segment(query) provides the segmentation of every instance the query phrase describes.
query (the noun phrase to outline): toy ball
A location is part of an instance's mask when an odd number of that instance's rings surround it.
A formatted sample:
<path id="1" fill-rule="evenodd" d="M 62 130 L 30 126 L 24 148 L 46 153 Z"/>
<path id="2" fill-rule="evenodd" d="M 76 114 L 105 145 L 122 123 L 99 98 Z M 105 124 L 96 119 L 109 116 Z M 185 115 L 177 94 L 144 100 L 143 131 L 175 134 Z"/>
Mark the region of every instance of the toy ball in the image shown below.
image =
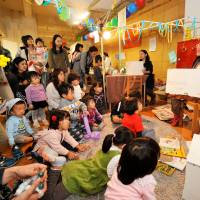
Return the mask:
<path id="1" fill-rule="evenodd" d="M 91 39 L 95 38 L 94 37 L 94 34 L 93 33 L 89 33 L 88 37 Z"/>
<path id="2" fill-rule="evenodd" d="M 145 5 L 145 0 L 136 0 L 135 2 L 138 9 L 140 9 L 144 7 Z"/>
<path id="3" fill-rule="evenodd" d="M 130 13 L 132 14 L 136 12 L 137 10 L 137 5 L 134 3 L 130 3 L 127 8 Z"/>

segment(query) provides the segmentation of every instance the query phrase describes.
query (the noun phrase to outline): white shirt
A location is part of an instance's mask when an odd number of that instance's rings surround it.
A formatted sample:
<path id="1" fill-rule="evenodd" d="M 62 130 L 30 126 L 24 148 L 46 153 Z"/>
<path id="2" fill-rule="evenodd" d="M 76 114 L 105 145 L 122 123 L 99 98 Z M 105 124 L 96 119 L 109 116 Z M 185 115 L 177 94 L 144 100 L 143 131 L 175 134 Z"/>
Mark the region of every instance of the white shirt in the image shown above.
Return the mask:
<path id="1" fill-rule="evenodd" d="M 73 86 L 74 88 L 74 96 L 75 100 L 80 100 L 82 97 L 83 90 L 82 92 L 80 85 L 76 85 L 78 86 Z"/>

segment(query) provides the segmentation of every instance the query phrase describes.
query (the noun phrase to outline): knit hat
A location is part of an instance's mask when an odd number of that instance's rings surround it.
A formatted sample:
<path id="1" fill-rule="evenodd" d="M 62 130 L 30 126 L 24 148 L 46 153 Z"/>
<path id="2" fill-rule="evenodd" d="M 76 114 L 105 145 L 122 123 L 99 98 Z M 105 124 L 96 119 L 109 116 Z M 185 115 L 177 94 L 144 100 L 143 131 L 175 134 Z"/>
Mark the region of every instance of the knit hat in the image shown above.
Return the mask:
<path id="1" fill-rule="evenodd" d="M 6 103 L 6 107 L 7 115 L 10 115 L 10 113 L 14 105 L 21 101 L 22 103 L 23 101 L 27 109 L 27 105 L 25 101 L 19 98 L 15 98 L 10 100 Z"/>

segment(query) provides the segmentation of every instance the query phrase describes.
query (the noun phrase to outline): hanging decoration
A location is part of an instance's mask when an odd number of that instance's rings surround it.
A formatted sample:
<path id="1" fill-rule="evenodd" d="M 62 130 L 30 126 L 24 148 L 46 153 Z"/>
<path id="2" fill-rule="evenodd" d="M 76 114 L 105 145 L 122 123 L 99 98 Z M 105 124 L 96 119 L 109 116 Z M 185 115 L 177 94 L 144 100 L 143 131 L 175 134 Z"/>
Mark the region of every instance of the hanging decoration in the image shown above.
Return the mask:
<path id="1" fill-rule="evenodd" d="M 35 3 L 40 6 L 42 5 L 44 0 L 35 0 Z"/>
<path id="2" fill-rule="evenodd" d="M 66 0 L 35 0 L 35 3 L 38 5 L 47 6 L 51 3 L 53 3 L 55 5 L 57 12 L 59 16 L 59 19 L 63 21 L 68 21 L 66 20 L 70 19 L 70 9 L 66 4 Z"/>
<path id="3" fill-rule="evenodd" d="M 144 7 L 145 5 L 145 0 L 136 0 L 135 3 L 138 9 L 140 9 Z"/>
<path id="4" fill-rule="evenodd" d="M 128 12 L 132 14 L 136 12 L 138 8 L 137 9 L 137 5 L 133 2 L 129 4 L 127 8 Z"/>
<path id="5" fill-rule="evenodd" d="M 51 0 L 43 0 L 42 6 L 48 6 L 51 2 Z"/>

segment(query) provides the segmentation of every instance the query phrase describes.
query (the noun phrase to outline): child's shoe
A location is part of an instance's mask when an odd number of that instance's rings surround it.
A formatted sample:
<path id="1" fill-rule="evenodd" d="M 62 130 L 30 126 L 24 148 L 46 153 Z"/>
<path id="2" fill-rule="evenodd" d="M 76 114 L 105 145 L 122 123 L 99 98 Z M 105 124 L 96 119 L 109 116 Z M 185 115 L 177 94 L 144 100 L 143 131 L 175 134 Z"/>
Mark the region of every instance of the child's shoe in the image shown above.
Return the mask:
<path id="1" fill-rule="evenodd" d="M 20 151 L 19 147 L 15 145 L 14 147 L 13 145 L 12 152 L 12 153 L 15 159 L 16 158 L 18 160 L 24 156 L 24 153 Z"/>
<path id="2" fill-rule="evenodd" d="M 0 159 L 0 169 L 4 168 L 8 168 L 14 166 L 16 163 L 16 159 L 14 158 L 8 158 L 4 156 L 1 156 Z"/>
<path id="3" fill-rule="evenodd" d="M 38 120 L 35 120 L 33 124 L 33 127 L 36 128 L 40 128 L 40 124 L 39 124 Z"/>
<path id="4" fill-rule="evenodd" d="M 46 126 L 50 125 L 49 124 L 49 122 L 45 119 L 41 121 L 43 122 L 42 123 Z"/>

